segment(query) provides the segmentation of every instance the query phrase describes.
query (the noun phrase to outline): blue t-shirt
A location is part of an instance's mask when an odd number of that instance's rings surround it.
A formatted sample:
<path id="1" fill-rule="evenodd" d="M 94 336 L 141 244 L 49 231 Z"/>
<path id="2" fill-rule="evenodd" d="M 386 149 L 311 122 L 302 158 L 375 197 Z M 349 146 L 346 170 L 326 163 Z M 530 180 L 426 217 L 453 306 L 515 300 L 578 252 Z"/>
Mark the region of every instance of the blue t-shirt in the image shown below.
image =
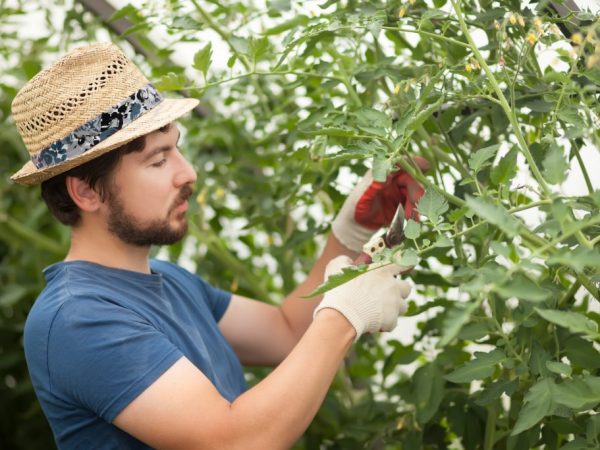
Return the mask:
<path id="1" fill-rule="evenodd" d="M 153 260 L 151 264 L 152 273 L 148 274 L 111 268 L 84 261 L 62 262 L 48 267 L 44 272 L 47 284 L 30 311 L 25 325 L 24 338 L 25 354 L 34 388 L 55 436 L 58 447 L 62 449 L 145 449 L 150 448 L 113 425 L 112 421 L 117 415 L 180 358 L 184 355 L 206 375 L 225 399 L 232 401 L 246 389 L 241 363 L 219 330 L 217 323 L 229 305 L 231 294 L 212 287 L 200 278 L 171 263 Z"/>

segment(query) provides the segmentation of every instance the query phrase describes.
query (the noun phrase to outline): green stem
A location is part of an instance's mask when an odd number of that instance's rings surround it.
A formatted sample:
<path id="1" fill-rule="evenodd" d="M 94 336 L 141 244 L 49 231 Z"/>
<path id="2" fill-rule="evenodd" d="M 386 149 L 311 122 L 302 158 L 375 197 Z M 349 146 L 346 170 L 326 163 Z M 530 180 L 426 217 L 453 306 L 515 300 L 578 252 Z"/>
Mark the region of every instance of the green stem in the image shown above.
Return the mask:
<path id="1" fill-rule="evenodd" d="M 594 190 L 592 183 L 582 158 L 580 154 L 580 149 L 574 139 L 572 142 L 572 146 L 579 165 L 581 169 L 589 194 L 593 194 Z"/>
<path id="2" fill-rule="evenodd" d="M 497 407 L 493 404 L 487 407 L 487 418 L 485 431 L 484 442 L 483 450 L 493 450 L 495 439 L 495 434 L 497 414 L 496 408 Z"/>
<path id="3" fill-rule="evenodd" d="M 253 72 L 254 68 L 245 55 L 239 53 L 235 48 L 231 42 L 231 38 L 232 34 L 226 31 L 217 24 L 210 15 L 202 7 L 198 2 L 198 0 L 192 0 L 192 2 L 199 13 L 209 26 L 211 28 L 225 41 L 231 50 L 239 59 L 248 71 Z M 258 95 L 262 97 L 261 107 L 264 113 L 269 113 L 268 108 L 268 101 L 266 94 L 256 80 L 252 78 L 252 83 Z"/>
<path id="4" fill-rule="evenodd" d="M 458 40 L 437 34 L 416 29 L 412 29 L 397 27 L 387 27 L 383 26 L 382 29 L 393 31 L 398 31 L 418 34 L 421 36 L 427 37 L 447 42 L 461 47 L 467 48 L 471 47 L 465 43 Z"/>
<path id="5" fill-rule="evenodd" d="M 226 248 L 221 241 L 220 237 L 211 229 L 207 227 L 200 228 L 193 221 L 189 221 L 190 233 L 200 242 L 205 244 L 213 256 L 218 259 L 221 263 L 233 272 L 243 281 L 245 286 L 259 299 L 268 303 L 274 304 L 269 291 L 260 283 L 255 274 L 242 262 Z"/>
<path id="6" fill-rule="evenodd" d="M 66 249 L 45 236 L 31 229 L 26 227 L 21 223 L 10 216 L 2 214 L 0 214 L 0 224 L 4 223 L 14 235 L 20 238 L 27 243 L 39 248 L 50 252 L 54 254 L 64 256 L 66 253 Z"/>
<path id="7" fill-rule="evenodd" d="M 511 124 L 513 131 L 518 142 L 520 149 L 526 158 L 532 172 L 535 178 L 548 198 L 552 196 L 552 192 L 546 183 L 530 151 L 517 121 L 515 113 L 511 108 L 494 75 L 472 38 L 464 20 L 460 4 L 460 0 L 451 0 L 453 7 L 455 11 L 464 35 L 467 40 L 474 55 L 487 75 L 488 80 L 497 96 L 504 111 Z"/>

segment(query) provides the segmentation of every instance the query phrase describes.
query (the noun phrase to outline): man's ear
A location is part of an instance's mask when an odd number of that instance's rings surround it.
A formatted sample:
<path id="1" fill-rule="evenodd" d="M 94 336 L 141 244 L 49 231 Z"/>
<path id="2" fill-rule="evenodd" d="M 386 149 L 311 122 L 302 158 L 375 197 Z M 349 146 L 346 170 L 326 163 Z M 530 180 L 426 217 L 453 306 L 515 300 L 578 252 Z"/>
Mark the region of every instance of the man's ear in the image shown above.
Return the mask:
<path id="1" fill-rule="evenodd" d="M 76 177 L 71 176 L 67 176 L 65 180 L 67 190 L 74 203 L 75 203 L 82 212 L 93 212 L 97 211 L 103 202 L 98 193 L 85 181 Z"/>

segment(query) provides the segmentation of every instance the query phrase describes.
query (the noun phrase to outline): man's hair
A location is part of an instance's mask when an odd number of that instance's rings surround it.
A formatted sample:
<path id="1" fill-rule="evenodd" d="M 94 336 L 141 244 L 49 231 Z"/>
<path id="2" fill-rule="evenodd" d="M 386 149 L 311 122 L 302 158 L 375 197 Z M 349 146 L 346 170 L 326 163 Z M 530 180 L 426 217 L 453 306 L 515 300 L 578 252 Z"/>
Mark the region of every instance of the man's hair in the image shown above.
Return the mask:
<path id="1" fill-rule="evenodd" d="M 73 201 L 66 188 L 66 178 L 69 176 L 81 179 L 100 195 L 103 202 L 110 194 L 110 185 L 113 173 L 124 155 L 135 152 L 139 152 L 143 150 L 146 143 L 146 134 L 133 140 L 90 161 L 44 181 L 41 185 L 41 194 L 52 214 L 63 224 L 71 226 L 76 225 L 81 217 L 79 208 Z M 167 133 L 172 124 L 168 124 L 156 131 Z"/>

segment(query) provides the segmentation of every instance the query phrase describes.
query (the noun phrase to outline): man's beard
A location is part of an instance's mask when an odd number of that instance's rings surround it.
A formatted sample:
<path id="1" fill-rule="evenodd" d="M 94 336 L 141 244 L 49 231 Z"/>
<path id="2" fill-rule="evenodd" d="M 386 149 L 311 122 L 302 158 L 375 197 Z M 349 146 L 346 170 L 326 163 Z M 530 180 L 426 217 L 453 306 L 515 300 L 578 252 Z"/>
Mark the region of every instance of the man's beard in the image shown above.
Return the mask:
<path id="1" fill-rule="evenodd" d="M 137 220 L 126 212 L 122 203 L 115 192 L 109 192 L 109 200 L 108 230 L 126 243 L 138 246 L 165 245 L 171 245 L 181 240 L 185 235 L 189 226 L 182 213 L 182 225 L 178 228 L 173 228 L 170 224 L 170 217 L 174 209 L 180 205 L 190 197 L 192 193 L 192 189 L 189 185 L 185 185 L 181 190 L 173 205 L 169 209 L 167 215 L 164 219 L 156 219 L 145 225 L 140 225 Z"/>

